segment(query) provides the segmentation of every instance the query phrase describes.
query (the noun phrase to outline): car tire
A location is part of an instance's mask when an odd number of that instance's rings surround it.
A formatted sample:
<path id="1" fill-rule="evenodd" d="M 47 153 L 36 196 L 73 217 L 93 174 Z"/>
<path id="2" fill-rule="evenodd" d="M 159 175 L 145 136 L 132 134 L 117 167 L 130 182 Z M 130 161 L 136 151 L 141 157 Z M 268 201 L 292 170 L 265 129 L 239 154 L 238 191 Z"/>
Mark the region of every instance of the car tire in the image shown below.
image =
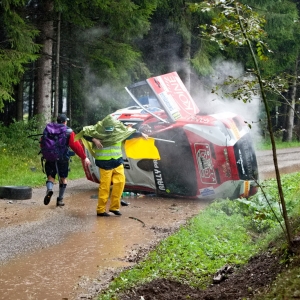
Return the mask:
<path id="1" fill-rule="evenodd" d="M 27 186 L 0 186 L 0 198 L 11 199 L 18 200 L 22 200 L 31 199 L 32 197 L 32 188 Z"/>

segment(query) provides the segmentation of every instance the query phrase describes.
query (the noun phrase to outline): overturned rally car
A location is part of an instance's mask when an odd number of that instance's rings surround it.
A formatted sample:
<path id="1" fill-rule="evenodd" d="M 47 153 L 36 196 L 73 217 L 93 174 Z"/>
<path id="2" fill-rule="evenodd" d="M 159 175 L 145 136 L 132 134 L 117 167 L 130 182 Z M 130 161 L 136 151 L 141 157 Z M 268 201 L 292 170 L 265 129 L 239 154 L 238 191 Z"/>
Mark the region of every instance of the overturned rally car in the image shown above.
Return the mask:
<path id="1" fill-rule="evenodd" d="M 131 97 L 134 105 L 117 111 L 111 115 L 124 123 L 146 133 L 155 140 L 155 145 L 160 153 L 160 160 L 140 159 L 127 158 L 124 150 L 123 154 L 126 179 L 125 191 L 129 191 L 141 193 L 155 193 L 160 196 L 166 196 L 203 199 L 248 197 L 256 193 L 257 189 L 258 171 L 256 156 L 248 127 L 240 116 L 230 112 L 206 115 L 201 115 L 197 106 L 176 72 L 172 72 L 164 75 L 153 77 L 125 88 Z M 99 183 L 99 168 L 93 163 L 85 172 L 87 179 Z M 86 148 L 87 157 L 94 162 L 93 157 Z"/>

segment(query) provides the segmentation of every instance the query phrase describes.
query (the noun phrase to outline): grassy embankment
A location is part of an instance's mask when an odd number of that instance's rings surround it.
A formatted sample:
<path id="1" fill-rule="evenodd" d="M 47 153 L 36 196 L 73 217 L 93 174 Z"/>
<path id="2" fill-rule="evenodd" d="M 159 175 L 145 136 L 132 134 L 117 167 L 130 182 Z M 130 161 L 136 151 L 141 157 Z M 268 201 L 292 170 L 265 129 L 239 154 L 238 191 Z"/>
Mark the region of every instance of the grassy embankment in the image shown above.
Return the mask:
<path id="1" fill-rule="evenodd" d="M 118 293 L 132 286 L 158 278 L 165 277 L 172 278 L 187 283 L 192 286 L 203 287 L 211 282 L 211 276 L 220 268 L 226 264 L 241 265 L 246 263 L 251 256 L 265 249 L 273 241 L 274 252 L 285 247 L 285 241 L 282 237 L 282 232 L 262 194 L 259 193 L 248 200 L 242 199 L 234 201 L 226 200 L 217 200 L 197 216 L 191 219 L 187 226 L 183 226 L 179 231 L 163 241 L 148 255 L 146 259 L 135 267 L 119 274 L 104 293 L 100 295 L 100 299 L 116 299 Z M 12 124 L 9 129 L 0 127 L 0 150 L 1 172 L 0 185 L 25 185 L 35 187 L 44 185 L 45 177 L 41 170 L 38 141 L 26 136 L 37 133 L 30 129 L 30 124 Z M 300 268 L 287 268 L 285 273 L 280 276 L 269 293 L 262 295 L 260 299 L 291 299 L 300 293 Z M 295 232 L 299 231 L 299 221 L 300 206 L 298 201 L 300 173 L 282 176 L 284 192 L 289 215 L 294 222 Z M 278 199 L 275 179 L 263 182 L 264 189 L 275 211 L 279 214 Z M 70 179 L 83 178 L 84 174 L 80 160 L 76 157 L 71 165 Z M 299 256 L 287 256 L 283 263 L 287 265 L 292 261 L 299 260 Z M 270 145 L 266 143 L 261 145 L 259 149 L 270 149 Z M 284 148 L 285 144 L 278 143 L 278 148 Z M 296 142 L 288 146 L 298 146 Z"/>
<path id="2" fill-rule="evenodd" d="M 262 193 L 260 192 L 249 199 L 237 199 L 233 201 L 225 199 L 218 199 L 197 216 L 193 218 L 175 234 L 162 241 L 143 261 L 133 268 L 123 271 L 112 281 L 108 288 L 99 295 L 99 300 L 105 300 L 118 299 L 118 294 L 127 290 L 131 287 L 145 283 L 157 278 L 168 278 L 177 280 L 195 287 L 203 288 L 212 283 L 212 276 L 222 267 L 227 264 L 232 265 L 245 265 L 249 258 L 265 250 L 272 244 L 272 251 L 280 253 L 284 259 L 280 262 L 286 266 L 285 272 L 281 273 L 271 287 L 254 299 L 260 300 L 291 299 L 300 296 L 300 267 L 300 256 L 286 253 L 287 245 L 282 230 Z M 300 172 L 282 176 L 282 182 L 287 208 L 294 234 L 299 234 L 300 226 L 299 216 L 300 212 L 300 204 L 298 197 L 300 189 L 299 184 Z M 276 180 L 272 179 L 261 183 L 273 210 L 283 223 L 280 214 Z M 288 144 L 277 142 L 277 149 L 289 147 L 299 147 L 299 142 L 293 142 Z M 259 145 L 259 150 L 271 150 L 271 144 L 267 142 Z"/>
<path id="3" fill-rule="evenodd" d="M 286 243 L 281 229 L 274 216 L 261 193 L 259 193 L 250 199 L 238 199 L 234 201 L 223 199 L 217 200 L 191 220 L 176 233 L 161 242 L 143 261 L 133 268 L 121 272 L 111 283 L 108 289 L 99 296 L 100 300 L 117 299 L 117 294 L 132 287 L 159 278 L 168 278 L 177 280 L 195 287 L 203 288 L 212 283 L 212 277 L 219 269 L 227 264 L 234 266 L 246 264 L 250 257 L 267 249 L 271 243 L 273 252 L 285 253 L 282 263 L 286 265 L 286 270 L 266 293 L 260 295 L 259 299 L 292 299 L 300 293 L 300 267 L 290 267 L 292 262 L 299 266 L 300 256 L 287 254 Z M 300 204 L 298 200 L 300 173 L 283 176 L 282 180 L 288 212 L 293 224 L 293 233 L 299 233 L 300 225 L 299 218 Z M 279 216 L 279 212 L 276 181 L 272 179 L 264 182 L 264 189 L 275 212 Z"/>

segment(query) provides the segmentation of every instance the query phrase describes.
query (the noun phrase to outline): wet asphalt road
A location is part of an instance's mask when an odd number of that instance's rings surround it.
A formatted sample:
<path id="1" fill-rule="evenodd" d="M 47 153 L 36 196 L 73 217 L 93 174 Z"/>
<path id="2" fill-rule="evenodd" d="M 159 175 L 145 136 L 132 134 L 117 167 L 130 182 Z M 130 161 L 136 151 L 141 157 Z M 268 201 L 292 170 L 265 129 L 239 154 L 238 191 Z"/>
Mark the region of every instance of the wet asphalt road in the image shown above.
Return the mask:
<path id="1" fill-rule="evenodd" d="M 208 205 L 209 203 L 195 200 L 173 199 L 168 199 L 156 197 L 136 197 L 125 199 L 131 203 L 128 207 L 121 207 L 122 217 L 112 216 L 108 218 L 100 218 L 96 216 L 96 198 L 98 185 L 84 179 L 69 182 L 65 199 L 66 206 L 62 208 L 56 207 L 54 199 L 48 206 L 43 205 L 44 189 L 34 189 L 32 198 L 28 200 L 10 200 L 0 199 L 0 299 L 45 299 L 49 300 L 68 299 L 86 299 L 95 295 L 110 280 L 113 273 L 120 268 L 126 267 L 135 263 L 137 257 L 186 221 Z M 294 149 L 277 150 L 280 172 L 285 173 L 300 171 L 300 148 Z M 257 152 L 261 180 L 274 176 L 273 160 L 270 151 Z M 58 186 L 56 184 L 53 199 L 57 197 Z"/>

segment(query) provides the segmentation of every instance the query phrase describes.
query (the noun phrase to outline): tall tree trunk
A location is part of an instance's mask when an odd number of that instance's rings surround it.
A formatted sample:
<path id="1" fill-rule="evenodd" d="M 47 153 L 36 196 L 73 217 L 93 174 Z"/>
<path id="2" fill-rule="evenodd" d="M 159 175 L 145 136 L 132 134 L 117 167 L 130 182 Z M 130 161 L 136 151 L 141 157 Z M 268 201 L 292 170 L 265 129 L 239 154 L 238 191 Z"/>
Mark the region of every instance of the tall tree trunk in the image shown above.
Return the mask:
<path id="1" fill-rule="evenodd" d="M 71 98 L 72 90 L 69 84 L 68 87 L 68 94 L 66 102 L 67 100 L 67 114 L 70 120 L 70 124 L 72 127 L 72 103 Z"/>
<path id="2" fill-rule="evenodd" d="M 67 116 L 68 116 L 70 120 L 69 124 L 72 126 L 72 108 L 71 103 L 72 103 L 71 99 L 72 97 L 71 80 L 71 72 L 69 67 L 68 71 L 67 86 L 67 95 L 66 99 L 67 105 Z M 70 64 L 70 57 L 69 59 L 69 66 Z"/>
<path id="3" fill-rule="evenodd" d="M 287 131 L 286 142 L 291 142 L 293 137 L 294 120 L 295 114 L 295 108 L 297 89 L 297 78 L 298 60 L 298 56 L 296 61 L 295 68 L 295 74 L 293 82 L 293 84 L 290 89 L 290 99 L 291 97 L 290 105 L 288 108 L 287 127 Z"/>
<path id="4" fill-rule="evenodd" d="M 36 65 L 35 62 L 32 64 L 32 68 L 29 74 L 29 83 L 28 100 L 28 119 L 32 119 L 33 115 L 33 110 L 34 98 L 34 94 L 33 92 L 34 88 L 35 76 L 35 72 L 34 70 Z"/>
<path id="5" fill-rule="evenodd" d="M 52 16 L 53 10 L 54 5 L 52 0 L 45 0 L 39 7 L 40 16 L 40 20 L 38 20 L 38 23 L 41 34 L 40 35 L 42 47 L 41 55 L 37 62 L 37 72 L 35 96 L 35 112 L 40 118 L 43 117 L 45 122 L 51 122 L 52 92 L 51 94 L 52 86 L 52 60 L 53 38 L 53 20 Z"/>
<path id="6" fill-rule="evenodd" d="M 14 122 L 16 109 L 16 101 L 12 101 L 8 102 L 6 101 L 4 104 L 3 110 L 4 111 L 0 112 L 0 119 L 2 123 L 6 126 L 8 126 L 12 123 Z"/>
<path id="7" fill-rule="evenodd" d="M 191 82 L 190 75 L 190 65 L 191 53 L 190 55 L 191 49 L 191 34 L 187 34 L 187 36 L 184 36 L 183 39 L 183 56 L 184 64 L 182 69 L 181 70 L 181 76 L 184 83 L 188 91 L 190 91 L 190 84 L 191 86 L 190 80 Z"/>
<path id="8" fill-rule="evenodd" d="M 275 133 L 278 133 L 279 130 L 283 130 L 283 134 L 282 139 L 283 142 L 287 135 L 286 131 L 287 117 L 288 111 L 288 107 L 287 103 L 283 100 L 281 98 L 282 106 L 281 104 L 278 108 L 278 121 L 277 125 L 274 129 Z M 285 97 L 288 97 L 288 95 L 285 95 Z"/>
<path id="9" fill-rule="evenodd" d="M 60 73 L 59 80 L 59 90 L 58 94 L 59 92 L 58 103 L 58 112 L 66 112 L 67 108 L 65 106 L 64 108 L 64 103 L 66 99 L 65 100 L 63 85 L 64 80 L 63 75 L 64 74 Z"/>
<path id="10" fill-rule="evenodd" d="M 190 91 L 191 80 L 190 76 L 191 72 L 190 70 L 191 50 L 192 37 L 191 30 L 191 14 L 187 8 L 186 9 L 186 4 L 184 0 L 184 6 L 183 11 L 184 11 L 182 20 L 181 29 L 180 29 L 182 37 L 182 49 L 183 65 L 180 71 L 180 75 L 188 91 Z"/>
<path id="11" fill-rule="evenodd" d="M 23 78 L 18 85 L 17 88 L 16 96 L 17 94 L 16 101 L 16 120 L 18 121 L 22 121 L 23 119 L 23 89 L 24 83 Z"/>
<path id="12" fill-rule="evenodd" d="M 58 115 L 59 103 L 59 85 L 60 65 L 60 37 L 61 17 L 61 12 L 59 12 L 58 15 L 57 25 L 56 40 L 56 51 L 55 70 L 55 90 L 54 95 L 55 93 L 54 110 L 54 116 L 56 116 Z"/>

